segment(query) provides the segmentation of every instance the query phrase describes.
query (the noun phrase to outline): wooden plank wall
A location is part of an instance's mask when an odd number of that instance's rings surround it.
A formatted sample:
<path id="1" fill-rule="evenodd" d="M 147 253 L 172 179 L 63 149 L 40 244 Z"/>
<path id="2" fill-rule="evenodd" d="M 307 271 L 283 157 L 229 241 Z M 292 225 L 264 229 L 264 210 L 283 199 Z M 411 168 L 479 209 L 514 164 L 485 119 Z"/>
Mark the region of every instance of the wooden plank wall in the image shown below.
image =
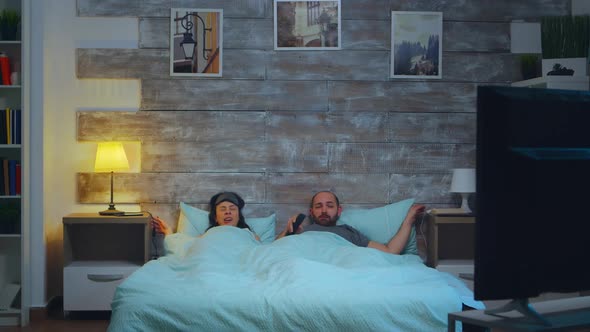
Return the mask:
<path id="1" fill-rule="evenodd" d="M 211 195 L 221 190 L 237 191 L 246 199 L 246 215 L 263 216 L 276 211 L 281 231 L 289 215 L 305 210 L 313 192 L 327 189 L 336 191 L 345 205 L 373 207 L 411 197 L 429 206 L 447 206 L 457 203 L 449 193 L 450 168 L 475 166 L 475 119 L 476 87 L 481 84 L 506 84 L 521 79 L 516 55 L 510 54 L 510 20 L 538 21 L 541 16 L 570 13 L 570 1 L 554 0 L 439 1 L 435 0 L 342 0 L 342 51 L 273 51 L 272 0 L 142 0 L 77 0 L 78 16 L 139 17 L 139 49 L 77 49 L 77 78 L 139 79 L 141 83 L 141 106 L 139 112 L 114 112 L 84 111 L 77 114 L 77 140 L 82 141 L 141 141 L 141 174 L 117 174 L 115 184 L 117 203 L 141 203 L 142 208 L 164 217 L 175 227 L 180 200 L 203 208 Z M 224 8 L 223 78 L 169 77 L 169 13 L 171 7 Z M 389 79 L 391 11 L 442 11 L 443 19 L 443 80 Z M 109 201 L 109 175 L 82 172 L 78 177 L 78 198 L 80 203 L 102 203 Z"/>

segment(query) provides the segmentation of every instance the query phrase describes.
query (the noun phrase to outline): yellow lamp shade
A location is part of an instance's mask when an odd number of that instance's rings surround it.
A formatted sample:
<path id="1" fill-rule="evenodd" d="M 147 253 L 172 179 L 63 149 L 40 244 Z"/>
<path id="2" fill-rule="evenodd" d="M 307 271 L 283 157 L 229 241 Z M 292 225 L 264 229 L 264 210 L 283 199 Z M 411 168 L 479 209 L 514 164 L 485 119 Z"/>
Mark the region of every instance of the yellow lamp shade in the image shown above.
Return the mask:
<path id="1" fill-rule="evenodd" d="M 95 171 L 98 172 L 124 171 L 129 169 L 129 165 L 122 142 L 102 142 L 98 144 L 95 163 Z"/>

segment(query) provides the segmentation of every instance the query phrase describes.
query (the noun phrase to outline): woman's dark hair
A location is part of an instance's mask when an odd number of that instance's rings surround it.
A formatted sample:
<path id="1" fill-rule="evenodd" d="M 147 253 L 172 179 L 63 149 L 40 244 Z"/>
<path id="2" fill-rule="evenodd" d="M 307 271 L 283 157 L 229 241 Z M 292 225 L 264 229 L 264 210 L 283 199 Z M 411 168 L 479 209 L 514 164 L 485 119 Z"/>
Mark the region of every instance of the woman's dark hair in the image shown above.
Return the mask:
<path id="1" fill-rule="evenodd" d="M 216 206 L 221 203 L 225 201 L 231 202 L 237 206 L 239 211 L 239 219 L 237 227 L 242 228 L 246 228 L 250 230 L 250 227 L 246 224 L 244 216 L 242 210 L 245 204 L 244 200 L 236 193 L 232 192 L 220 192 L 211 197 L 209 204 L 209 229 L 213 227 L 219 226 L 216 220 Z"/>

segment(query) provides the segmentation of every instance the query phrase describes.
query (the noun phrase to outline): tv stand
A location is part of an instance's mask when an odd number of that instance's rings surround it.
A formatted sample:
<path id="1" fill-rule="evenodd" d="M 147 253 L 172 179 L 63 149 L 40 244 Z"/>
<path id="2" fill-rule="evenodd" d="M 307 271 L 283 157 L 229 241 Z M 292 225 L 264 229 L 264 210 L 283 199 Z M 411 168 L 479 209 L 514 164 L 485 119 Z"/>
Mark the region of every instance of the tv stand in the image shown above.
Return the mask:
<path id="1" fill-rule="evenodd" d="M 471 324 L 484 327 L 509 331 L 561 331 L 570 330 L 578 328 L 590 327 L 590 296 L 568 298 L 528 304 L 528 300 L 516 300 L 517 303 L 511 302 L 507 305 L 503 306 L 503 315 L 499 315 L 494 312 L 500 309 L 493 309 L 494 314 L 489 314 L 484 310 L 474 310 L 451 313 L 448 314 L 448 332 L 455 332 L 456 321 L 460 321 Z M 551 325 L 540 324 L 536 318 L 531 320 L 528 309 L 525 309 L 526 314 L 520 310 L 523 306 L 529 308 L 539 315 Z M 508 308 L 512 305 L 512 309 Z"/>
<path id="2" fill-rule="evenodd" d="M 551 326 L 551 323 L 537 312 L 529 303 L 528 297 L 523 299 L 515 299 L 504 305 L 497 308 L 484 310 L 484 313 L 490 315 L 495 315 L 501 317 L 500 313 L 506 313 L 515 310 L 520 313 L 526 318 L 528 318 L 534 322 L 536 322 L 541 325 L 547 326 Z"/>

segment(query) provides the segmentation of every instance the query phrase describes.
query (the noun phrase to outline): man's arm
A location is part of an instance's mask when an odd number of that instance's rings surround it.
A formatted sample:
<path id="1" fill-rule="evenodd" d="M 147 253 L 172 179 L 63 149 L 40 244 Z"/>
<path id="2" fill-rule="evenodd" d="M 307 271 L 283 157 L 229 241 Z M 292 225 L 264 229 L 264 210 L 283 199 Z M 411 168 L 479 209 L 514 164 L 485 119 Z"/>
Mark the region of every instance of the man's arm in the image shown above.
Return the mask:
<path id="1" fill-rule="evenodd" d="M 417 215 L 424 212 L 425 206 L 423 205 L 413 205 L 409 210 L 407 215 L 398 231 L 390 240 L 387 244 L 383 244 L 373 241 L 369 241 L 368 247 L 380 250 L 386 252 L 394 254 L 400 254 L 405 247 L 409 238 L 413 225 L 416 220 Z"/>

